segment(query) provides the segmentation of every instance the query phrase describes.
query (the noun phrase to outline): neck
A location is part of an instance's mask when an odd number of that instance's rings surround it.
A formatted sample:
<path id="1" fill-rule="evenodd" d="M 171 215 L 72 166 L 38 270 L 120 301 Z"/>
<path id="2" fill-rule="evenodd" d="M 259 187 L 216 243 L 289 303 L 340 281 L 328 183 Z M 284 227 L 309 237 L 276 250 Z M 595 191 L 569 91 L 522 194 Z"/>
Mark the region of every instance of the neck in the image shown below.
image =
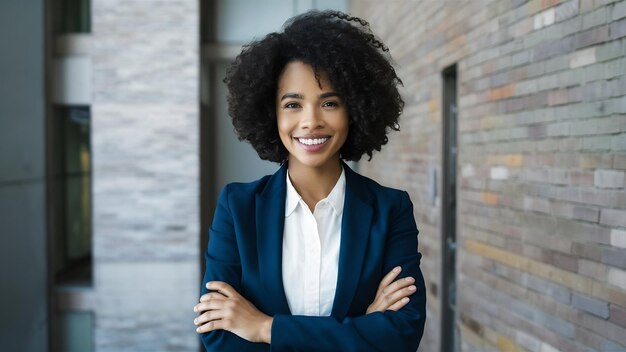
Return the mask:
<path id="1" fill-rule="evenodd" d="M 336 160 L 329 162 L 322 166 L 318 167 L 312 167 L 295 162 L 289 162 L 288 167 L 289 175 L 291 182 L 302 198 L 312 211 L 317 203 L 322 199 L 328 196 L 337 182 L 342 172 L 342 165 L 338 156 Z"/>

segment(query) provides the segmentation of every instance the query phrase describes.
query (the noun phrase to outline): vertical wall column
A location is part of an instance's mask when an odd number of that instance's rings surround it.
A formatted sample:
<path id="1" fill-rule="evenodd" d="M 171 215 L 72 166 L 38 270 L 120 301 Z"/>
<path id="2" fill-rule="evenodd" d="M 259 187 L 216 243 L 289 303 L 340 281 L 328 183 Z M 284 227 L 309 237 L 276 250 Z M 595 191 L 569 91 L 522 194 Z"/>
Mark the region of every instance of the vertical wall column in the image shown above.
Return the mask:
<path id="1" fill-rule="evenodd" d="M 41 0 L 0 1 L 0 114 L 0 277 L 2 284 L 0 295 L 0 348 L 4 351 L 48 351 L 48 310 L 46 216 L 46 170 L 45 139 L 46 135 L 45 58 L 45 3 Z"/>
<path id="2" fill-rule="evenodd" d="M 165 351 L 192 351 L 198 348 L 198 339 L 194 331 L 192 307 L 197 299 L 198 285 L 199 196 L 198 99 L 198 0 L 151 1 L 94 0 L 92 4 L 93 61 L 92 149 L 93 153 L 93 204 L 94 310 L 96 319 L 95 346 L 98 351 L 154 350 Z"/>

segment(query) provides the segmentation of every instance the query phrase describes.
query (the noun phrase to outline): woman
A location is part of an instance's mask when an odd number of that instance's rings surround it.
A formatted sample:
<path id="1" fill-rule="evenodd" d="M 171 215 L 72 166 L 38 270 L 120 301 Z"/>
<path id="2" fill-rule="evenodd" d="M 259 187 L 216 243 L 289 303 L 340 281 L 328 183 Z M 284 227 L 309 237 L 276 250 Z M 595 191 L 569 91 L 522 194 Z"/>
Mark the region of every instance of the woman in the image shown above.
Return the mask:
<path id="1" fill-rule="evenodd" d="M 262 159 L 283 163 L 275 174 L 250 183 L 230 183 L 220 193 L 206 253 L 206 268 L 200 301 L 193 309 L 200 315 L 194 321 L 208 351 L 267 351 L 271 350 L 352 351 L 384 350 L 395 351 L 416 351 L 423 333 L 425 318 L 425 287 L 419 264 L 421 256 L 417 251 L 417 235 L 412 204 L 407 193 L 382 186 L 354 172 L 342 160 L 359 160 L 365 153 L 369 156 L 387 142 L 387 130 L 398 129 L 397 120 L 404 104 L 396 87 L 401 83 L 389 61 L 387 48 L 374 37 L 365 21 L 336 11 L 311 11 L 286 22 L 283 32 L 271 34 L 246 46 L 228 71 L 225 81 L 229 90 L 229 112 L 239 139 L 249 141 Z"/>

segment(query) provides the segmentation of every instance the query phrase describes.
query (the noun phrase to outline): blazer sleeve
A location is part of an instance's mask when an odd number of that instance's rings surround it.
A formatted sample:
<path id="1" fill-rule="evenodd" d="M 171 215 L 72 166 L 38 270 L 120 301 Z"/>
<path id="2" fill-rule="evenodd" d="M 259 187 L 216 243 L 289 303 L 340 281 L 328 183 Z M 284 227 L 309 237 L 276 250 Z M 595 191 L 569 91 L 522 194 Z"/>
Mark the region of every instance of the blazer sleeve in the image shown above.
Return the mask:
<path id="1" fill-rule="evenodd" d="M 205 284 L 210 281 L 222 281 L 231 285 L 237 292 L 241 292 L 241 263 L 234 230 L 233 219 L 229 206 L 229 184 L 222 189 L 219 196 L 216 209 L 214 215 L 213 222 L 209 231 L 209 242 L 205 254 L 206 266 L 201 288 L 200 296 L 208 292 Z M 201 334 L 201 339 L 206 351 L 253 351 L 258 350 L 263 351 L 267 350 L 267 344 L 252 343 L 226 330 L 217 330 Z"/>
<path id="2" fill-rule="evenodd" d="M 384 265 L 384 274 L 399 264 L 402 268 L 401 277 L 411 276 L 415 278 L 416 292 L 410 296 L 410 302 L 398 311 L 377 312 L 357 317 L 347 317 L 341 321 L 331 316 L 322 317 L 275 315 L 273 320 L 271 350 L 278 351 L 417 351 L 424 329 L 426 314 L 426 294 L 424 280 L 419 266 L 421 255 L 417 250 L 417 230 L 413 213 L 413 207 L 407 192 L 402 193 L 400 211 L 390 225 L 390 231 L 386 243 Z"/>

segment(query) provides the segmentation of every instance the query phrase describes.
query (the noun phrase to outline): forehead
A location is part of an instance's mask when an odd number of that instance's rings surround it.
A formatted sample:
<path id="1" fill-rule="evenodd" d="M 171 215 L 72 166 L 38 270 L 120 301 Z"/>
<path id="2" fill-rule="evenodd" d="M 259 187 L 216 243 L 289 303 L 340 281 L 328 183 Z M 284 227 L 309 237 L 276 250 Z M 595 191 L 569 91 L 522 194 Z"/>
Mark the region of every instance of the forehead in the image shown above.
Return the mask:
<path id="1" fill-rule="evenodd" d="M 312 66 L 300 61 L 292 61 L 287 64 L 279 77 L 278 84 L 278 92 L 297 91 L 299 92 L 308 90 L 313 91 L 327 91 L 332 90 L 332 88 L 325 71 L 319 70 L 318 73 L 319 83 L 316 77 Z"/>

